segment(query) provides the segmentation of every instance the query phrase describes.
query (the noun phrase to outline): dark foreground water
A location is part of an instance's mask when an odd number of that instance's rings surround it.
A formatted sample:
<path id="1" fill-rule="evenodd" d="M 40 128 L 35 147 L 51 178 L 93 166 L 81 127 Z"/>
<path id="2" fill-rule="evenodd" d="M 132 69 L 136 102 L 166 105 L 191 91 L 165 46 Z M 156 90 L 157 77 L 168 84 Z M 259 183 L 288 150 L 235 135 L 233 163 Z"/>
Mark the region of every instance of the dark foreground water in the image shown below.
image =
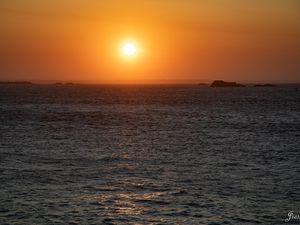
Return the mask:
<path id="1" fill-rule="evenodd" d="M 193 86 L 62 86 L 41 85 L 25 86 L 1 85 L 0 90 L 0 224 L 212 224 L 285 224 L 284 220 L 290 211 L 300 215 L 300 90 L 292 87 L 282 88 L 204 88 Z M 293 220 L 288 223 L 297 224 L 300 220 Z"/>

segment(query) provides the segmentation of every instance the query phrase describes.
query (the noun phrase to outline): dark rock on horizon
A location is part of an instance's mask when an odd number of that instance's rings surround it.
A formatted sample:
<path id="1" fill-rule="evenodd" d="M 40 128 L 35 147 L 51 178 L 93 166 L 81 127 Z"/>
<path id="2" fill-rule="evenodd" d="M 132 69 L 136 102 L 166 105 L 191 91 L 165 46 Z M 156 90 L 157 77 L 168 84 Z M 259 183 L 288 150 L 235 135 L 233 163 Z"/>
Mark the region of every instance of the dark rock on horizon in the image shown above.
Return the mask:
<path id="1" fill-rule="evenodd" d="M 0 84 L 4 84 L 7 85 L 5 84 L 14 85 L 32 85 L 33 83 L 32 82 L 24 81 L 0 81 Z"/>
<path id="2" fill-rule="evenodd" d="M 75 84 L 71 82 L 67 82 L 63 83 L 61 82 L 57 82 L 53 85 L 60 85 L 58 86 L 63 85 L 70 86 L 68 85 L 73 85 Z"/>
<path id="3" fill-rule="evenodd" d="M 274 87 L 277 85 L 271 84 L 256 84 L 258 85 L 254 85 L 254 87 Z"/>
<path id="4" fill-rule="evenodd" d="M 222 80 L 215 80 L 211 85 L 210 87 L 244 87 L 246 86 L 235 82 L 226 82 Z"/>

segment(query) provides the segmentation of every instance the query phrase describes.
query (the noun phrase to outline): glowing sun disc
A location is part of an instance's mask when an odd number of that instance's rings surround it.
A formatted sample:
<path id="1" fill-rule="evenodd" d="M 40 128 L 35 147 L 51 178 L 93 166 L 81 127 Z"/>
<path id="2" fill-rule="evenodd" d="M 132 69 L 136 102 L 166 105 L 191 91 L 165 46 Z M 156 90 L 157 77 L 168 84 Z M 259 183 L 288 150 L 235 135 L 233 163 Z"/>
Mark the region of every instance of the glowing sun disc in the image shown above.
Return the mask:
<path id="1" fill-rule="evenodd" d="M 124 45 L 122 49 L 124 54 L 128 56 L 132 56 L 136 54 L 137 50 L 136 46 L 132 43 L 128 43 Z"/>

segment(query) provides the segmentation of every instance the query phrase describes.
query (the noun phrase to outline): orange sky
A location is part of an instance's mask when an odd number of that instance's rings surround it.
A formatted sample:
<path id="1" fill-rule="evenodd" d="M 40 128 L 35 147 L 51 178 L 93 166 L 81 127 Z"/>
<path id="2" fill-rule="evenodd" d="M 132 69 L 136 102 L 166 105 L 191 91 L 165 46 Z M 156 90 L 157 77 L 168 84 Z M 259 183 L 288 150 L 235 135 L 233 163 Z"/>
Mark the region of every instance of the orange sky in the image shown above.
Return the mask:
<path id="1" fill-rule="evenodd" d="M 1 0 L 0 5 L 0 80 L 25 80 L 42 81 L 57 80 L 113 83 L 118 82 L 182 82 L 219 79 L 253 81 L 265 80 L 284 81 L 300 81 L 300 1 L 296 0 L 169 0 L 63 0 Z M 141 50 L 133 60 L 125 60 L 121 53 L 121 44 L 129 40 L 136 43 Z"/>

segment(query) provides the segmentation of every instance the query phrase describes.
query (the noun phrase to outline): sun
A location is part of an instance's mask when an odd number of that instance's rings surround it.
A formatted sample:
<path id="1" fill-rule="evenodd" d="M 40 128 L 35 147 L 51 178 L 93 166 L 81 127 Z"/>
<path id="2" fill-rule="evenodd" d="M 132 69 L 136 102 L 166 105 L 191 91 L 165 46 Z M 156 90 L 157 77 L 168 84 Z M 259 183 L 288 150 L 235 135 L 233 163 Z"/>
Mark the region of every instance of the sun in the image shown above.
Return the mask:
<path id="1" fill-rule="evenodd" d="M 137 48 L 135 44 L 133 43 L 127 43 L 123 45 L 122 50 L 123 54 L 125 54 L 127 56 L 134 56 L 137 52 Z"/>

